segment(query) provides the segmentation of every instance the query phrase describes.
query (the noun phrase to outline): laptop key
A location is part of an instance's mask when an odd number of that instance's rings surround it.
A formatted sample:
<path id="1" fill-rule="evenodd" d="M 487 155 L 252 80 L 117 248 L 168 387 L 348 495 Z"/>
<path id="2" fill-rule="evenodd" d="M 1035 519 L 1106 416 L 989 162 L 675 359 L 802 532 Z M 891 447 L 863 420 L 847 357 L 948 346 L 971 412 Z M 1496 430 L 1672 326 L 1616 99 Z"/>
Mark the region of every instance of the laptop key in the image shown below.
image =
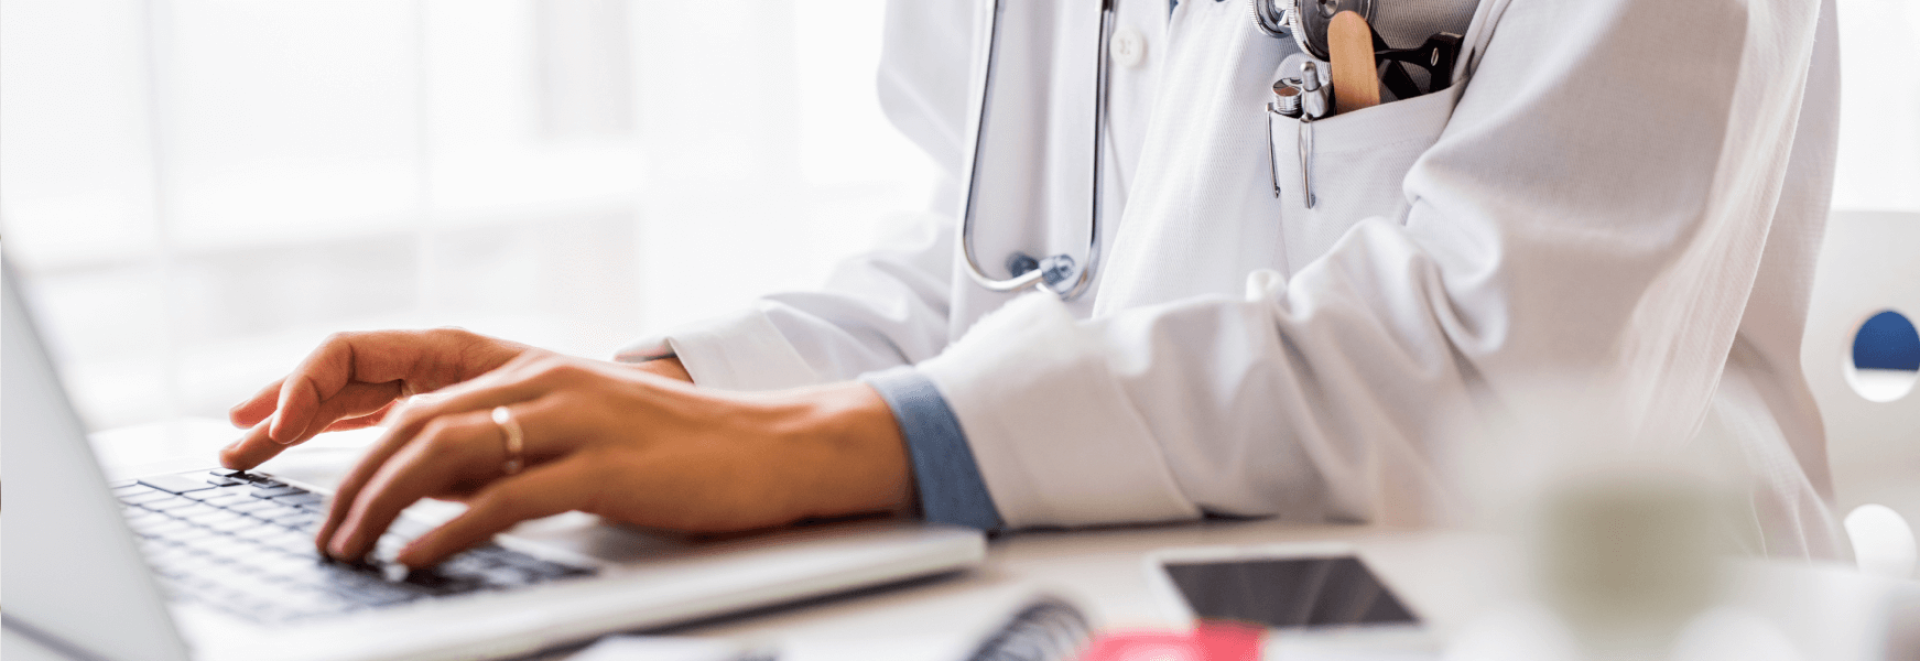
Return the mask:
<path id="1" fill-rule="evenodd" d="M 475 576 L 462 576 L 430 570 L 408 572 L 404 579 L 405 583 L 417 587 L 435 595 L 442 596 L 470 592 L 486 588 L 486 582 Z"/>
<path id="2" fill-rule="evenodd" d="M 205 553 L 204 557 L 210 562 L 219 563 L 224 565 L 230 564 L 244 560 L 251 555 L 244 549 L 230 543 L 221 543 L 227 540 L 213 540 L 215 542 L 201 549 Z"/>
<path id="3" fill-rule="evenodd" d="M 402 583 L 394 583 L 373 577 L 369 582 L 364 582 L 346 594 L 347 598 L 364 605 L 377 607 L 402 603 L 430 595 L 431 590 Z"/>
<path id="4" fill-rule="evenodd" d="M 136 505 L 177 497 L 167 492 L 156 490 L 142 486 L 139 490 L 120 495 L 119 499 L 123 504 Z"/>
<path id="5" fill-rule="evenodd" d="M 235 515 L 235 518 L 206 524 L 206 527 L 216 532 L 231 533 L 260 526 L 260 522 Z"/>
<path id="6" fill-rule="evenodd" d="M 315 547 L 314 537 L 290 531 L 282 527 L 267 527 L 275 533 L 259 539 L 258 543 L 266 547 L 286 552 L 312 551 Z"/>
<path id="7" fill-rule="evenodd" d="M 203 501 L 229 498 L 236 495 L 244 496 L 249 495 L 250 486 L 245 483 L 237 483 L 232 485 L 216 485 L 214 489 L 191 492 L 183 495 L 190 498 Z"/>
<path id="8" fill-rule="evenodd" d="M 439 571 L 456 575 L 479 575 L 494 566 L 486 560 L 464 553 L 444 561 L 435 568 Z"/>
<path id="9" fill-rule="evenodd" d="M 140 503 L 139 506 L 149 510 L 162 511 L 195 505 L 199 505 L 198 501 L 182 497 L 174 496 L 166 498 Z"/>
<path id="10" fill-rule="evenodd" d="M 313 562 L 319 562 L 328 561 L 314 545 L 311 539 L 304 539 L 300 542 L 289 544 L 276 544 L 273 548 L 283 554 L 293 557 Z"/>
<path id="11" fill-rule="evenodd" d="M 131 527 L 141 525 L 156 525 L 172 518 L 163 513 L 139 508 L 128 508 L 124 510 L 126 523 Z"/>
<path id="12" fill-rule="evenodd" d="M 172 493 L 179 494 L 215 488 L 215 485 L 209 483 L 197 473 L 191 473 L 140 478 L 139 482 L 151 487 Z"/>
<path id="13" fill-rule="evenodd" d="M 216 506 L 225 507 L 244 502 L 255 501 L 247 490 L 235 487 L 227 487 L 218 489 L 200 500 L 205 503 Z"/>
<path id="14" fill-rule="evenodd" d="M 189 544 L 205 538 L 217 536 L 215 531 L 196 526 L 175 532 L 165 533 L 164 540 L 176 544 Z"/>
<path id="15" fill-rule="evenodd" d="M 264 503 L 268 506 L 248 511 L 249 515 L 261 518 L 271 519 L 286 515 L 306 513 L 307 511 L 290 504 L 279 502 L 277 498 L 272 500 L 258 500 L 258 502 Z"/>
<path id="16" fill-rule="evenodd" d="M 327 592 L 290 584 L 282 584 L 276 588 L 276 603 L 282 610 L 291 614 L 321 613 L 338 610 L 347 604 Z"/>
<path id="17" fill-rule="evenodd" d="M 189 519 L 210 515 L 235 515 L 235 514 L 219 507 L 198 502 L 192 504 L 166 509 L 164 513 L 173 517 Z"/>
<path id="18" fill-rule="evenodd" d="M 217 523 L 246 520 L 241 514 L 216 508 L 207 508 L 203 511 L 197 510 L 191 510 L 183 518 L 192 523 L 203 526 L 211 526 Z"/>
<path id="19" fill-rule="evenodd" d="M 292 511 L 275 515 L 269 520 L 286 527 L 299 529 L 310 526 L 318 521 L 318 517 L 316 513 L 309 511 L 296 509 Z"/>
<path id="20" fill-rule="evenodd" d="M 271 486 L 266 486 L 257 483 L 251 493 L 252 497 L 265 499 L 288 495 L 300 494 L 307 493 L 303 490 L 298 488 L 285 485 Z"/>
<path id="21" fill-rule="evenodd" d="M 304 507 L 311 505 L 319 505 L 325 502 L 325 498 L 319 494 L 309 493 L 300 493 L 273 498 L 273 502 L 290 505 Z"/>
<path id="22" fill-rule="evenodd" d="M 180 532 L 193 528 L 189 523 L 174 519 L 162 519 L 157 521 L 145 522 L 138 524 L 130 524 L 129 527 L 138 535 L 145 537 L 157 537 L 172 532 Z"/>
<path id="23" fill-rule="evenodd" d="M 270 500 L 259 499 L 246 496 L 246 501 L 232 504 L 225 507 L 229 511 L 252 514 L 252 513 L 264 511 L 277 512 L 283 509 Z"/>
<path id="24" fill-rule="evenodd" d="M 497 588 L 508 588 L 531 584 L 535 578 L 531 573 L 512 567 L 495 567 L 484 572 L 482 576 L 489 584 Z"/>
<path id="25" fill-rule="evenodd" d="M 293 557 L 284 554 L 263 552 L 246 560 L 247 564 L 259 568 L 262 572 L 287 582 L 297 582 L 305 571 L 318 565 L 318 561 Z"/>
<path id="26" fill-rule="evenodd" d="M 234 536 L 240 539 L 255 542 L 277 535 L 280 531 L 276 528 L 272 526 L 254 524 L 233 532 Z"/>

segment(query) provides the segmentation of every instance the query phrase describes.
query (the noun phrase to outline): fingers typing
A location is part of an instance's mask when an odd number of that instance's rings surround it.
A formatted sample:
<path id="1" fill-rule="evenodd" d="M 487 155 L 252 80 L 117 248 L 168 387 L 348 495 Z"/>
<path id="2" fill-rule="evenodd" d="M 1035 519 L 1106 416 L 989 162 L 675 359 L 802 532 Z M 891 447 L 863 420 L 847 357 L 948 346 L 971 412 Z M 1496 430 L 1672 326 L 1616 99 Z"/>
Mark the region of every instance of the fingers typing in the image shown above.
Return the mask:
<path id="1" fill-rule="evenodd" d="M 322 429 L 334 420 L 317 420 L 323 413 L 322 404 L 355 383 L 372 384 L 396 383 L 395 394 L 401 394 L 400 382 L 426 378 L 421 366 L 436 362 L 448 342 L 432 332 L 408 331 L 376 331 L 357 333 L 338 333 L 329 337 L 297 366 L 280 387 L 270 432 L 272 438 L 283 443 L 293 442 L 312 429 Z M 440 384 L 429 383 L 415 390 L 431 390 Z"/>
<path id="2" fill-rule="evenodd" d="M 383 465 L 353 499 L 346 517 L 327 545 L 327 550 L 335 559 L 356 560 L 372 549 L 379 538 L 404 509 L 428 495 L 446 491 L 462 481 L 483 481 L 499 475 L 498 431 L 483 411 L 442 417 L 429 424 L 420 435 Z"/>
<path id="3" fill-rule="evenodd" d="M 564 415 L 552 415 L 559 405 L 551 397 L 530 403 L 522 400 L 538 393 L 540 388 L 506 374 L 496 377 L 491 374 L 448 390 L 458 390 L 423 405 L 402 407 L 392 428 L 342 483 L 315 543 L 321 550 L 339 559 L 356 559 L 370 549 L 398 513 L 421 498 L 462 484 L 491 480 L 504 475 L 505 450 L 503 433 L 490 417 L 492 407 L 510 404 L 529 441 L 522 458 L 530 463 L 565 453 Z"/>
<path id="4" fill-rule="evenodd" d="M 286 447 L 271 441 L 267 436 L 268 423 L 263 420 L 244 432 L 241 438 L 221 450 L 219 458 L 222 465 L 228 469 L 245 470 L 253 468 L 276 455 Z"/>
<path id="5" fill-rule="evenodd" d="M 405 447 L 431 422 L 441 415 L 511 403 L 515 392 L 500 389 L 507 367 L 502 368 L 445 389 L 429 397 L 417 397 L 396 407 L 390 416 L 393 420 L 388 430 L 341 482 L 327 518 L 316 537 L 316 546 L 324 553 L 331 538 L 346 518 L 350 507 L 361 491 L 388 460 Z M 460 393 L 481 392 L 491 395 L 474 398 L 459 398 Z"/>
<path id="6" fill-rule="evenodd" d="M 431 566 L 459 552 L 481 543 L 520 522 L 582 508 L 590 499 L 594 481 L 581 478 L 592 467 L 585 457 L 577 457 L 534 467 L 518 475 L 495 481 L 470 500 L 468 510 L 448 523 L 418 538 L 400 551 L 396 560 L 412 569 Z"/>
<path id="7" fill-rule="evenodd" d="M 316 428 L 284 441 L 273 438 L 270 432 L 271 419 L 256 421 L 239 439 L 221 451 L 221 461 L 225 467 L 237 469 L 250 469 L 277 455 L 287 447 L 301 443 L 324 431 L 340 429 L 340 421 L 362 422 L 359 426 L 367 426 L 379 422 L 378 415 L 393 399 L 399 388 L 398 383 L 376 384 L 355 383 L 348 386 L 337 396 L 322 403 L 320 417 L 330 423 L 324 428 Z"/>
<path id="8" fill-rule="evenodd" d="M 402 385 L 398 380 L 379 383 L 351 383 L 340 389 L 336 394 L 319 402 L 312 424 L 298 435 L 290 439 L 274 437 L 283 444 L 290 445 L 305 441 L 329 428 L 338 422 L 367 416 L 386 409 L 402 394 Z"/>
<path id="9" fill-rule="evenodd" d="M 364 415 L 338 420 L 331 424 L 320 433 L 322 433 L 360 429 L 378 425 L 384 421 L 386 417 L 397 405 L 397 401 L 389 402 L 374 412 Z"/>

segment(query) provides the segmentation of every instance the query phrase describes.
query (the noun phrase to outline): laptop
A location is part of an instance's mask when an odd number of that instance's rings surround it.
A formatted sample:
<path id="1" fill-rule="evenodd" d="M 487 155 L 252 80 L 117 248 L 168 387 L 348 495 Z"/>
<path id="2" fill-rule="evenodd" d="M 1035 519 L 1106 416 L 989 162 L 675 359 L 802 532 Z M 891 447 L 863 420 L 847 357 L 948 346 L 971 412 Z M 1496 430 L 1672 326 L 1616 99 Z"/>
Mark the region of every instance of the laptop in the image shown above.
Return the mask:
<path id="1" fill-rule="evenodd" d="M 690 542 L 602 524 L 582 527 L 571 540 L 499 538 L 424 573 L 377 563 L 350 565 L 322 560 L 311 543 L 328 491 L 267 473 L 208 469 L 110 481 L 100 468 L 41 341 L 8 264 L 4 271 L 4 392 L 0 436 L 4 438 L 5 534 L 0 541 L 6 591 L 4 623 L 8 636 L 22 636 L 74 658 L 153 661 L 293 659 L 312 661 L 479 659 L 519 656 L 617 631 L 648 629 L 975 567 L 985 558 L 984 536 L 976 530 L 897 521 L 856 523 L 796 529 L 722 542 Z M 404 517 L 380 543 L 389 552 L 427 527 Z"/>

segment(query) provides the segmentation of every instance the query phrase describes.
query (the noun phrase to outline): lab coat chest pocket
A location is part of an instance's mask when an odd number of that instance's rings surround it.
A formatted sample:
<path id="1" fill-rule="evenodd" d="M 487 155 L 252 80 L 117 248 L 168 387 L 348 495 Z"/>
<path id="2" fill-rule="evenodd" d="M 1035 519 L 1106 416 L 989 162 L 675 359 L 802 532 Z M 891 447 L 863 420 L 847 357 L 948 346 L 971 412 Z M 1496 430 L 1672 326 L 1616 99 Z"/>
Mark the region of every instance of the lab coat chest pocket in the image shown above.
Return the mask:
<path id="1" fill-rule="evenodd" d="M 1454 97 L 1448 90 L 1309 122 L 1268 113 L 1273 173 L 1280 192 L 1282 234 L 1289 264 L 1295 271 L 1326 253 L 1349 228 L 1366 218 L 1378 216 L 1402 223 L 1410 204 L 1403 191 L 1403 181 L 1414 162 L 1436 141 L 1451 115 Z M 1311 208 L 1306 201 L 1309 186 L 1314 199 Z"/>

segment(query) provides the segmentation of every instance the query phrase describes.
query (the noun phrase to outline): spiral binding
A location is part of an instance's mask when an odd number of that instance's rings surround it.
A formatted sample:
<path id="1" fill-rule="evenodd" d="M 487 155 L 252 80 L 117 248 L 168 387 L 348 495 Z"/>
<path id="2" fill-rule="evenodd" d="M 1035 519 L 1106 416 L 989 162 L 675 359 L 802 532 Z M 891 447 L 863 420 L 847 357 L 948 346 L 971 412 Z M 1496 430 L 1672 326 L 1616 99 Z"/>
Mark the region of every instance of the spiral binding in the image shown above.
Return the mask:
<path id="1" fill-rule="evenodd" d="M 967 659 L 971 661 L 1061 661 L 1074 659 L 1091 638 L 1091 628 L 1083 613 L 1077 608 L 1055 597 L 1041 597 L 1020 610 L 979 645 Z"/>

